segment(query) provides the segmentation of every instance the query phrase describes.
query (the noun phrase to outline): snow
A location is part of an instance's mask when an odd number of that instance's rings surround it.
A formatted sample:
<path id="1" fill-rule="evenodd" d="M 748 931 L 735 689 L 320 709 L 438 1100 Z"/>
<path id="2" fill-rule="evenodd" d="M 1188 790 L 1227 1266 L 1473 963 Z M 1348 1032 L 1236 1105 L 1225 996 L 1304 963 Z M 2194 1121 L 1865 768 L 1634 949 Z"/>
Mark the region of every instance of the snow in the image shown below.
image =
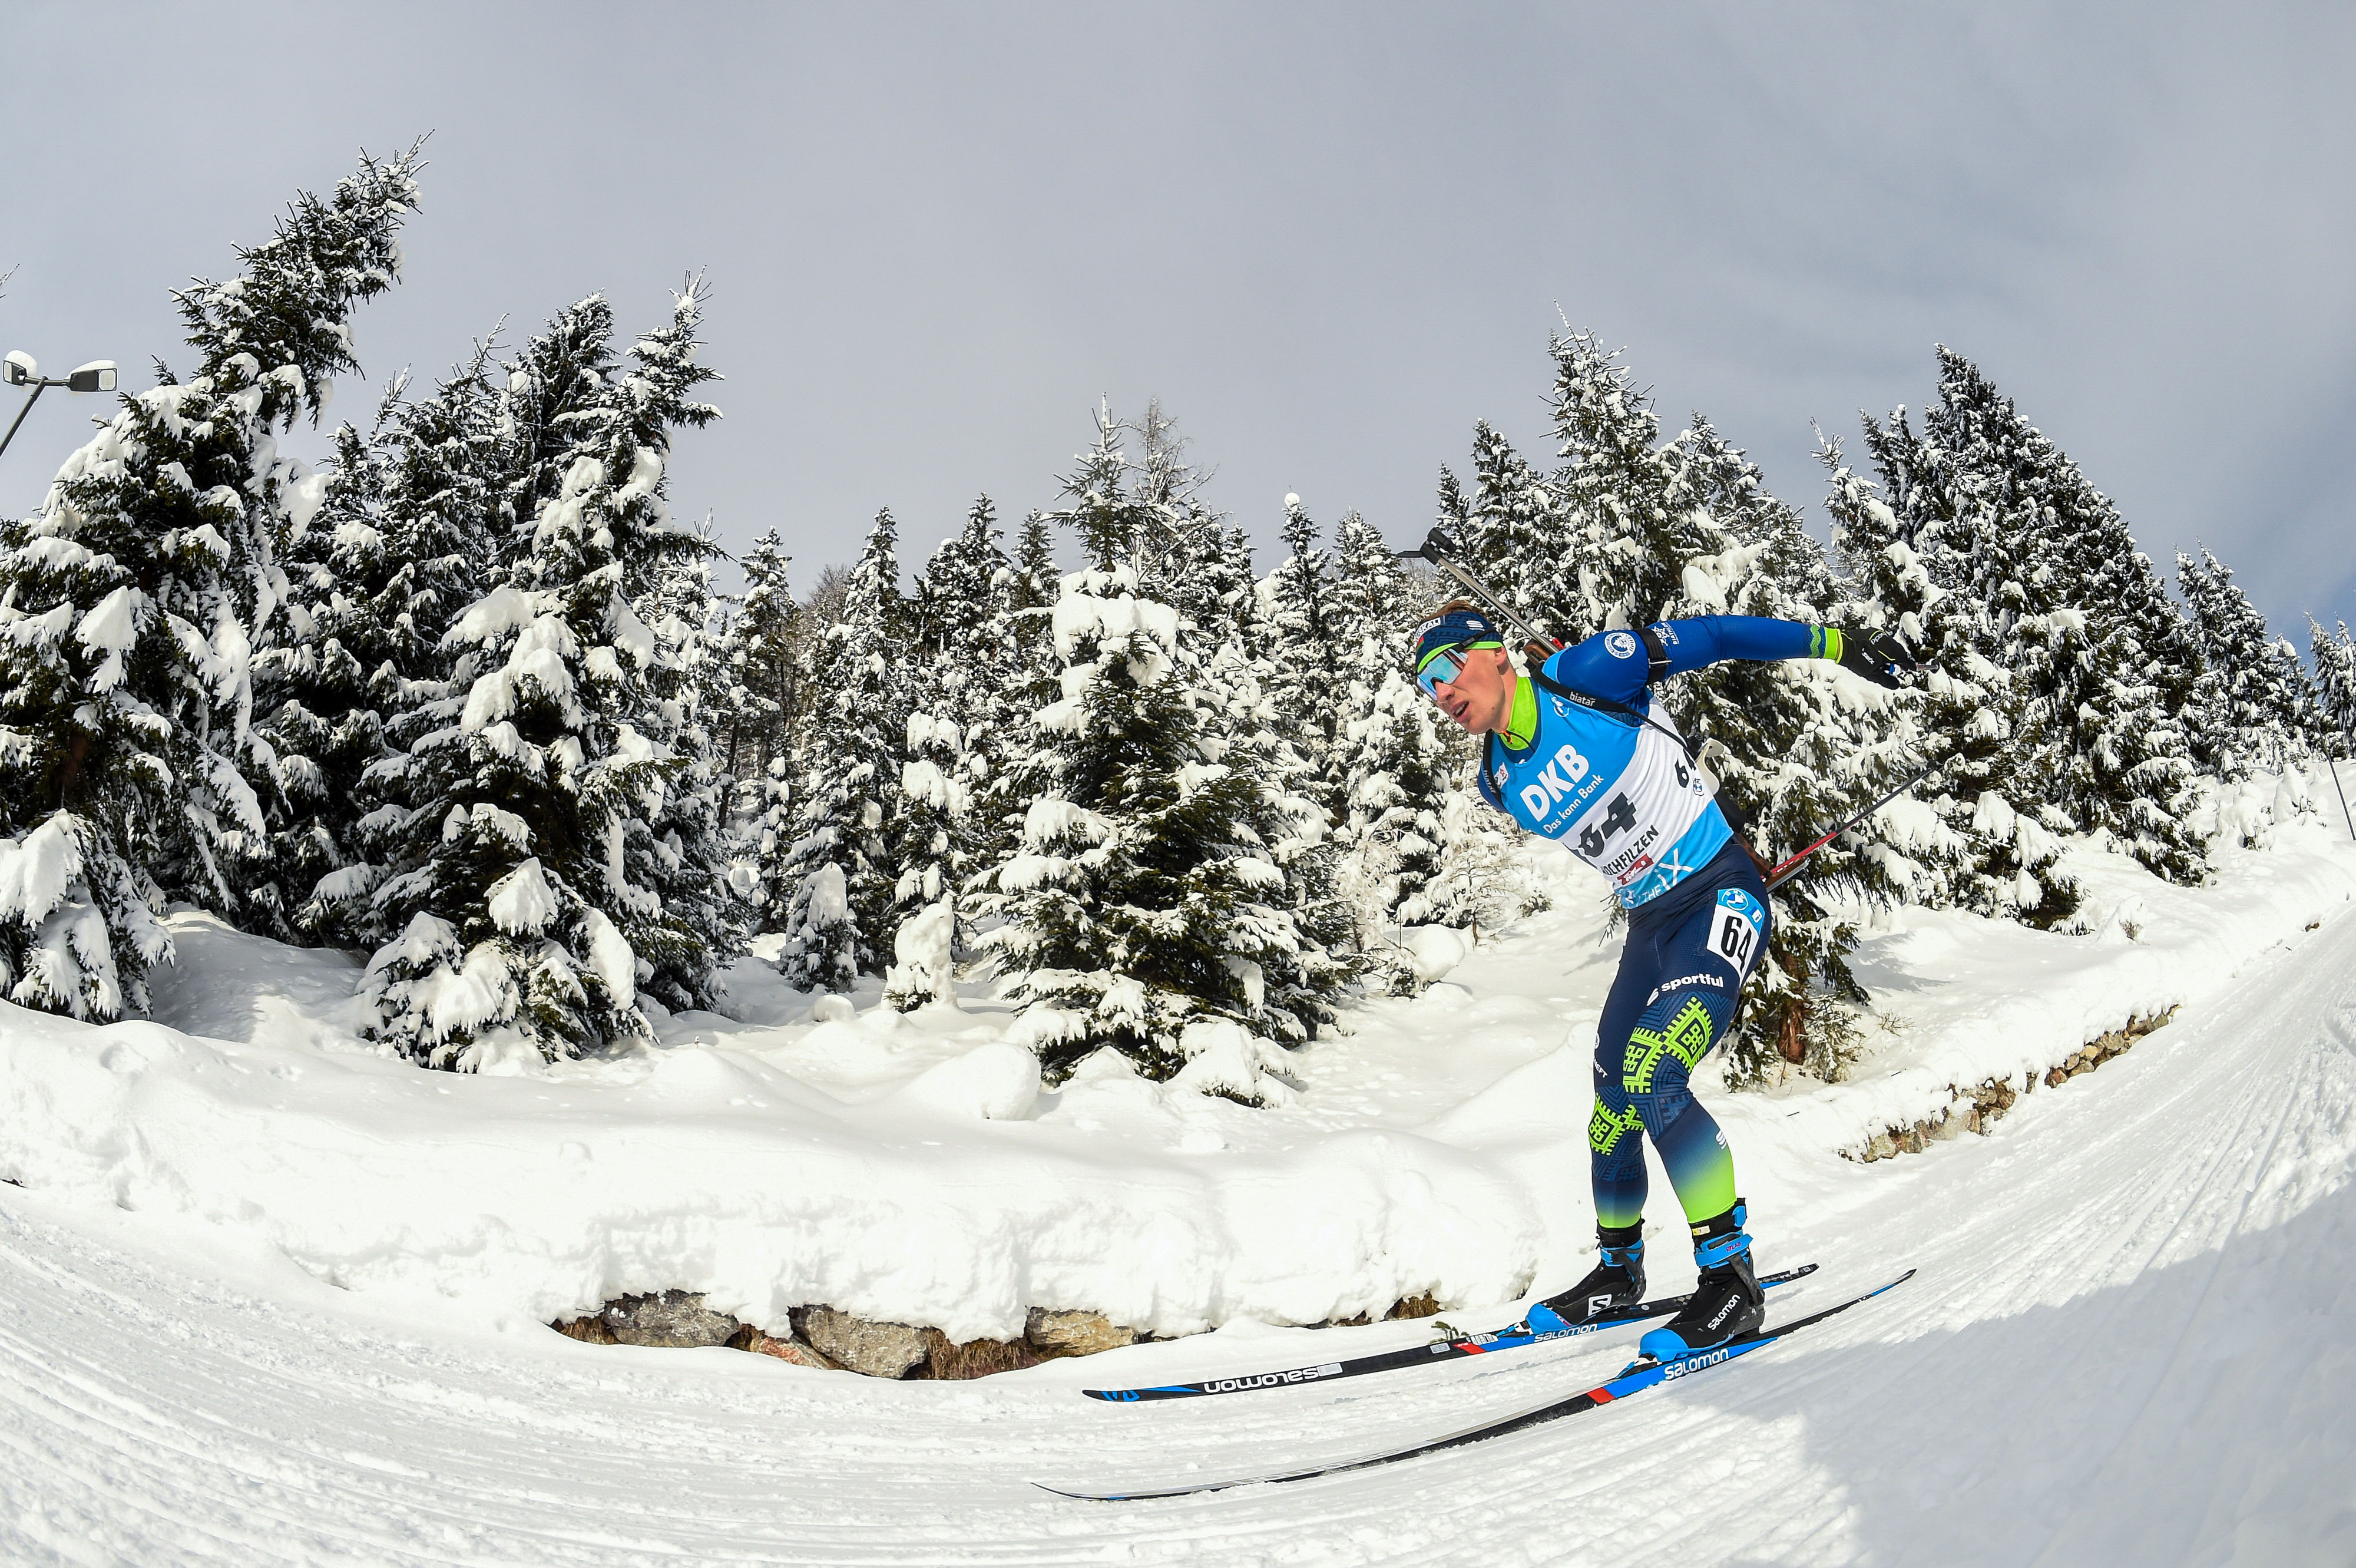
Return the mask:
<path id="1" fill-rule="evenodd" d="M 1418 980 L 1427 983 L 1440 980 L 1467 959 L 1475 948 L 1470 932 L 1453 928 L 1426 925 L 1408 928 L 1401 933 L 1400 943 L 1408 952 Z"/>
<path id="2" fill-rule="evenodd" d="M 124 670 L 123 655 L 138 641 L 140 611 L 147 603 L 146 595 L 128 585 L 115 588 L 83 616 L 75 631 L 76 639 L 85 650 L 104 651 L 105 657 L 90 680 L 94 690 L 108 690 L 121 682 Z"/>
<path id="3" fill-rule="evenodd" d="M 76 886 L 82 874 L 82 834 L 88 830 L 80 819 L 69 812 L 56 812 L 19 839 L 0 838 L 0 919 L 19 920 L 33 926 L 47 918 Z"/>
<path id="4" fill-rule="evenodd" d="M 496 927 L 512 935 L 534 935 L 543 930 L 559 908 L 555 894 L 546 881 L 540 860 L 532 856 L 493 883 L 487 892 L 486 908 Z"/>
<path id="5" fill-rule="evenodd" d="M 306 532 L 310 523 L 324 503 L 327 492 L 327 476 L 305 472 L 297 464 L 297 475 L 282 489 L 282 504 L 290 526 L 290 538 L 299 539 Z"/>
<path id="6" fill-rule="evenodd" d="M 1045 1090 L 1002 1004 L 969 987 L 960 1012 L 801 995 L 755 960 L 731 972 L 738 1015 L 659 1016 L 657 1038 L 577 1063 L 499 1058 L 509 1076 L 421 1072 L 358 1038 L 352 959 L 279 947 L 182 909 L 152 1020 L 98 1027 L 0 1007 L 0 1560 L 33 1562 L 921 1562 L 2177 1563 L 2347 1562 L 2356 1552 L 2356 1360 L 2341 1333 L 2356 1218 L 2356 844 L 2298 815 L 2258 848 L 2221 850 L 2213 886 L 2178 889 L 2083 844 L 2064 863 L 2087 886 L 2089 933 L 2068 936 L 1910 909 L 1867 935 L 1857 962 L 1885 1014 L 1850 1081 L 1729 1095 L 1707 1062 L 1698 1086 L 1735 1146 L 1764 1266 L 1824 1265 L 1786 1298 L 1799 1311 L 1915 1264 L 1905 1289 L 1778 1348 L 1635 1402 L 1389 1470 L 1131 1508 L 1064 1503 L 1027 1483 L 1112 1485 L 1313 1464 L 1440 1434 L 1607 1378 L 1633 1349 L 1626 1336 L 1197 1405 L 1106 1406 L 1077 1389 L 1250 1371 L 1421 1343 L 1426 1324 L 1303 1330 L 1429 1291 L 1465 1326 L 1495 1326 L 1588 1266 L 1588 1044 L 1616 955 L 1601 902 L 1557 852 L 1540 866 L 1556 908 L 1469 948 L 1422 995 L 1355 1004 L 1311 1047 L 1254 1058 L 1241 1029 L 1205 1019 L 1189 1028 L 1190 1074 L 1256 1082 L 1266 1110 L 1142 1079 L 1110 1051 Z M 881 1383 L 739 1354 L 584 1347 L 541 1326 L 622 1293 L 667 1287 L 770 1326 L 807 1301 L 969 1337 L 1017 1332 L 1029 1307 L 1085 1307 L 1180 1338 L 970 1383 Z M 2180 1004 L 2179 1018 L 2095 1073 L 2025 1095 L 1993 1132 L 1869 1165 L 1841 1158 L 1878 1130 L 1933 1113 L 1957 1086 L 2050 1066 L 2090 1036 Z M 1655 1289 L 1684 1288 L 1665 1183 L 1655 1181 Z M 411 931 L 396 955 L 433 962 L 447 930 Z"/>
<path id="7" fill-rule="evenodd" d="M 886 992 L 900 996 L 935 999 L 937 1004 L 955 1009 L 954 962 L 955 912 L 953 904 L 945 900 L 928 906 L 903 921 L 894 935 L 895 964 L 886 982 Z"/>

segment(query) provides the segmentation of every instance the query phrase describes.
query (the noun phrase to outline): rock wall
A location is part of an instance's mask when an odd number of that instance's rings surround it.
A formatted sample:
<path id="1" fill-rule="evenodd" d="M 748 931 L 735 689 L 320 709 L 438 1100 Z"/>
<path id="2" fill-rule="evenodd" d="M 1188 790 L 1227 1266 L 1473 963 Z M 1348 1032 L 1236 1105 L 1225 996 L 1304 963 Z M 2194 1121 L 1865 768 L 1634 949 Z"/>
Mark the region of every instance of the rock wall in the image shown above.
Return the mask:
<path id="1" fill-rule="evenodd" d="M 895 1380 L 967 1380 L 1128 1346 L 1146 1337 L 1094 1312 L 1032 1308 L 1022 1337 L 1010 1341 L 981 1339 L 957 1343 L 937 1328 L 863 1319 L 820 1304 L 791 1309 L 787 1332 L 782 1337 L 704 1306 L 702 1294 L 675 1291 L 616 1298 L 594 1314 L 550 1325 L 558 1332 L 587 1343 L 665 1348 L 728 1348 L 772 1356 L 797 1365 Z M 1398 1301 L 1384 1316 L 1386 1320 L 1434 1316 L 1440 1306 L 1431 1295 L 1424 1294 Z M 1368 1322 L 1363 1314 L 1349 1324 Z"/>
<path id="2" fill-rule="evenodd" d="M 2147 1019 L 2131 1019 L 2123 1028 L 2096 1036 L 2042 1074 L 2028 1073 L 2017 1087 L 2011 1080 L 1989 1079 L 1969 1089 L 1954 1087 L 1953 1103 L 1934 1117 L 1901 1128 L 1889 1128 L 1875 1135 L 1861 1151 L 1843 1154 L 1846 1158 L 1866 1163 L 1923 1151 L 1930 1144 L 1960 1137 L 1967 1132 L 1983 1135 L 2024 1095 L 2040 1086 L 2057 1087 L 2124 1053 L 2141 1038 L 2173 1020 L 2177 1008 Z"/>

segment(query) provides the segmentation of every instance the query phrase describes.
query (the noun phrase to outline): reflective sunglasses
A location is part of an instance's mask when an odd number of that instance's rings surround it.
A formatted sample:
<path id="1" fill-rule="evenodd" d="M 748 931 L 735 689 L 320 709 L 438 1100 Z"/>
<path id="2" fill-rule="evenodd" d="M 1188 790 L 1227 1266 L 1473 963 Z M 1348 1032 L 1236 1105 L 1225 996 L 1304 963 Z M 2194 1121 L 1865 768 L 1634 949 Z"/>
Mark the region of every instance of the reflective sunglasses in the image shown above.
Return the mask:
<path id="1" fill-rule="evenodd" d="M 1441 683 L 1453 683 L 1462 673 L 1474 644 L 1466 642 L 1446 648 L 1437 652 L 1417 673 L 1415 678 L 1419 686 L 1429 698 L 1438 702 L 1437 686 Z"/>

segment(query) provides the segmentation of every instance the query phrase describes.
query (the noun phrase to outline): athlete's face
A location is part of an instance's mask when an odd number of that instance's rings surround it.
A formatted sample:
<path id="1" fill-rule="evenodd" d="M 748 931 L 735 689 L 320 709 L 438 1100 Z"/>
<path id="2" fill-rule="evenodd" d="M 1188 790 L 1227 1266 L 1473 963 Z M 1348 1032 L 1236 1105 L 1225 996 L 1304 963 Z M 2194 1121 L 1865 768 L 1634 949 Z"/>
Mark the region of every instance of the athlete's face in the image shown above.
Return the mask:
<path id="1" fill-rule="evenodd" d="M 1438 681 L 1432 688 L 1433 700 L 1454 723 L 1472 735 L 1504 730 L 1509 714 L 1514 675 L 1507 656 L 1501 648 L 1467 650 L 1462 666 L 1452 681 Z"/>

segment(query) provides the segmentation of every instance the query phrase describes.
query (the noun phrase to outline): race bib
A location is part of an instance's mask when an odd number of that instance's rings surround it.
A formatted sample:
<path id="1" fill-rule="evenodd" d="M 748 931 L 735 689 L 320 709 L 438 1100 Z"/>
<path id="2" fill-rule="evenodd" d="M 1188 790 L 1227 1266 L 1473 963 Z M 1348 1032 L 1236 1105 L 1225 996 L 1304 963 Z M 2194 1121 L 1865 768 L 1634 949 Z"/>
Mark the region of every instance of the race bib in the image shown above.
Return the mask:
<path id="1" fill-rule="evenodd" d="M 1711 953 L 1730 964 L 1739 977 L 1746 976 L 1758 956 L 1764 922 L 1764 912 L 1756 898 L 1741 889 L 1727 889 L 1719 891 L 1708 943 Z"/>

